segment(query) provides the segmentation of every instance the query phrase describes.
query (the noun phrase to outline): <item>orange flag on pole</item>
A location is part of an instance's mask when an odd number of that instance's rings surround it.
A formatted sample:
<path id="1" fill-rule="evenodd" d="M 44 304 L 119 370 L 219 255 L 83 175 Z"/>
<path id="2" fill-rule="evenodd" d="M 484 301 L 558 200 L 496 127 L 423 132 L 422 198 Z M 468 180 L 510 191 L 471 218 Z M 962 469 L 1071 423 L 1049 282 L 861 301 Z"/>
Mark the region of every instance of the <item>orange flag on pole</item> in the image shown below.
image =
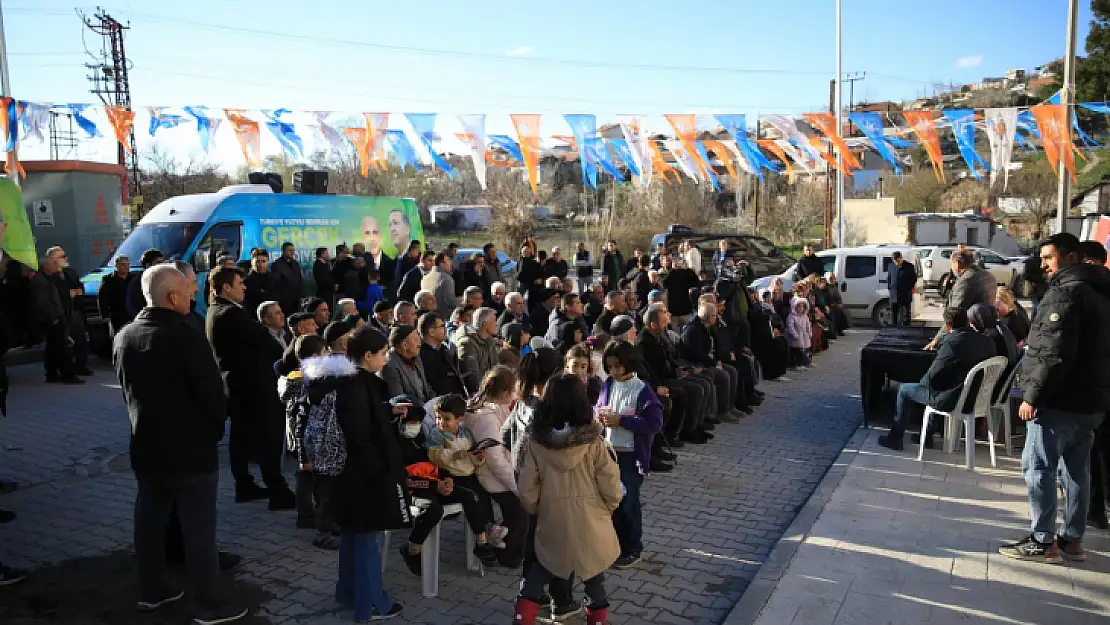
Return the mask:
<path id="1" fill-rule="evenodd" d="M 367 129 L 356 127 L 340 127 L 341 130 L 355 146 L 360 163 L 362 177 L 368 177 L 372 159 L 371 155 Z"/>
<path id="2" fill-rule="evenodd" d="M 1062 104 L 1042 104 L 1029 108 L 1036 120 L 1042 136 L 1042 143 L 1048 159 L 1054 170 L 1058 173 L 1061 159 L 1074 181 L 1078 182 L 1075 167 L 1075 150 L 1071 135 L 1070 126 L 1067 122 L 1066 107 Z"/>
<path id="3" fill-rule="evenodd" d="M 702 141 L 704 146 L 707 151 L 712 151 L 717 158 L 723 163 L 730 176 L 735 180 L 740 181 L 732 164 L 732 152 L 727 149 L 721 141 L 713 139 L 707 139 Z"/>
<path id="4" fill-rule="evenodd" d="M 657 141 L 650 141 L 651 148 L 653 152 L 652 157 L 652 165 L 654 172 L 659 174 L 666 182 L 670 183 L 671 181 L 667 174 L 673 174 L 677 182 L 681 182 L 681 177 L 677 171 L 670 165 L 666 161 L 663 156 L 662 152 Z"/>
<path id="5" fill-rule="evenodd" d="M 260 141 L 259 123 L 246 117 L 244 109 L 224 109 L 227 118 L 231 123 L 248 165 L 253 169 L 259 169 L 262 165 Z M 109 118 L 111 121 L 113 115 L 109 114 Z M 115 128 L 115 122 L 112 127 Z"/>
<path id="6" fill-rule="evenodd" d="M 803 118 L 825 135 L 839 151 L 845 165 L 846 172 L 850 175 L 851 169 L 863 169 L 855 155 L 848 147 L 836 129 L 836 121 L 832 113 L 824 112 L 803 114 Z"/>
<path id="7" fill-rule="evenodd" d="M 695 114 L 683 114 L 679 115 L 664 115 L 674 130 L 676 137 L 700 169 L 699 174 L 707 179 L 711 179 L 712 168 L 701 157 L 697 148 L 697 126 Z"/>
<path id="8" fill-rule="evenodd" d="M 766 139 L 761 139 L 756 141 L 760 147 L 770 152 L 780 160 L 785 165 L 787 177 L 789 182 L 794 182 L 795 176 L 791 162 L 782 149 L 774 140 Z"/>
<path id="9" fill-rule="evenodd" d="M 135 113 L 124 106 L 108 105 L 105 108 L 105 112 L 113 129 L 116 139 L 127 153 L 131 153 L 130 136 L 135 114 Z"/>
<path id="10" fill-rule="evenodd" d="M 902 111 L 903 115 L 909 123 L 914 133 L 922 143 L 931 162 L 936 178 L 942 182 L 946 181 L 943 169 L 942 152 L 936 127 L 936 122 L 933 111 Z"/>
<path id="11" fill-rule="evenodd" d="M 839 170 L 841 169 L 840 165 L 832 155 L 831 147 L 827 149 L 823 140 L 818 137 L 809 137 L 809 143 L 813 146 L 824 161 L 833 168 Z M 845 162 L 844 174 L 849 177 L 853 175 L 853 171 L 848 167 L 847 158 Z"/>
<path id="12" fill-rule="evenodd" d="M 541 115 L 537 114 L 511 114 L 511 118 L 518 136 L 518 140 L 522 156 L 528 172 L 529 182 L 534 194 L 537 193 L 539 178 L 540 136 Z"/>

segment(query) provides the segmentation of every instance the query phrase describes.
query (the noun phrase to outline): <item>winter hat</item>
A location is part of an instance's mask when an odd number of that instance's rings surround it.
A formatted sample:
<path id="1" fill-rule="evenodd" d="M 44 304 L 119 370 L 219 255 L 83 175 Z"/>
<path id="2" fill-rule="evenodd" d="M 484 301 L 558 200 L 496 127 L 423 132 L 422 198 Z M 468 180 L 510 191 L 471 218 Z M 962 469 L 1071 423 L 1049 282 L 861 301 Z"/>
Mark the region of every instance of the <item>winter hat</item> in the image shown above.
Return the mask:
<path id="1" fill-rule="evenodd" d="M 323 337 L 329 346 L 333 345 L 339 339 L 353 330 L 354 326 L 343 319 L 338 321 L 334 321 L 327 326 L 324 331 Z"/>
<path id="2" fill-rule="evenodd" d="M 389 337 L 389 345 L 395 348 L 401 344 L 409 335 L 417 330 L 412 326 L 403 324 L 392 327 Z"/>
<path id="3" fill-rule="evenodd" d="M 623 335 L 634 327 L 635 323 L 632 317 L 628 315 L 619 315 L 613 319 L 610 325 L 610 334 L 615 337 Z"/>
<path id="4" fill-rule="evenodd" d="M 648 302 L 655 300 L 655 299 L 663 296 L 664 292 L 658 289 L 654 289 L 649 292 L 648 297 Z"/>

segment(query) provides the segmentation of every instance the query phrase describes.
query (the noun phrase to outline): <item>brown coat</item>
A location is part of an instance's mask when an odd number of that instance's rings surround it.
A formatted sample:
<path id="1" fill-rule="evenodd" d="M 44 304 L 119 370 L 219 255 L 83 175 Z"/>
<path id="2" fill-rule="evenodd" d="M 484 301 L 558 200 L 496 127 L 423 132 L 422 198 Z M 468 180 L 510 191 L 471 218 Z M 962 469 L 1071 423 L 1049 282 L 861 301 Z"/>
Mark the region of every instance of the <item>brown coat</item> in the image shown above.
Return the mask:
<path id="1" fill-rule="evenodd" d="M 574 572 L 584 579 L 590 579 L 607 570 L 621 553 L 611 515 L 620 504 L 622 493 L 618 466 L 607 448 L 598 424 L 589 425 L 558 431 L 535 431 L 529 426 L 522 455 L 522 465 L 518 480 L 521 503 L 527 512 L 536 516 L 535 549 L 538 561 L 555 576 L 566 579 Z"/>

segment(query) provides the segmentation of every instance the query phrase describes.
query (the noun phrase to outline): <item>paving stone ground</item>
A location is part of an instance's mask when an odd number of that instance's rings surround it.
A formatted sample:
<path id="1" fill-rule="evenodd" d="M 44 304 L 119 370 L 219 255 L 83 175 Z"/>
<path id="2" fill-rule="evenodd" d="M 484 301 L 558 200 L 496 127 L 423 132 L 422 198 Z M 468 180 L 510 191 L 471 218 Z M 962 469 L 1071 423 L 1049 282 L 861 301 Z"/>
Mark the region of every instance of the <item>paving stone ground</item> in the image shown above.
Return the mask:
<path id="1" fill-rule="evenodd" d="M 1026 489 L 1020 470 L 1020 449 L 1011 457 L 999 456 L 997 469 L 990 466 L 986 447 L 978 447 L 975 472 L 968 472 L 961 463 L 964 456 L 926 449 L 924 463 L 916 462 L 916 447 L 901 454 L 879 446 L 875 440 L 884 430 L 861 431 L 859 450 L 846 450 L 841 462 L 849 466 L 811 529 L 805 535 L 757 620 L 755 625 L 844 625 L 886 623 L 905 625 L 975 623 L 1096 625 L 1110 623 L 1110 533 L 1089 528 L 1083 542 L 1089 561 L 1058 565 L 1010 560 L 997 553 L 998 546 L 1021 539 L 1030 532 Z"/>
<path id="2" fill-rule="evenodd" d="M 739 424 L 718 426 L 716 440 L 709 445 L 684 447 L 676 472 L 650 475 L 644 486 L 645 561 L 633 570 L 607 573 L 612 623 L 720 624 L 859 424 L 858 353 L 872 333 L 858 330 L 835 342 L 810 371 L 787 374 L 788 380 L 761 383 L 769 398 L 756 413 Z M 131 542 L 134 481 L 127 462 L 128 421 L 113 374 L 104 367 L 83 387 L 44 385 L 38 365 L 11 367 L 10 417 L 0 421 L 0 475 L 20 481 L 20 491 L 0 498 L 0 507 L 17 510 L 20 519 L 0 528 L 0 561 L 13 566 L 42 569 L 52 582 L 0 588 L 0 615 L 24 614 L 23 623 L 163 623 L 107 610 L 95 595 L 58 597 L 66 591 L 65 572 L 96 578 L 99 564 L 117 554 L 102 574 L 118 584 L 131 583 L 117 558 L 127 558 Z M 341 623 L 351 618 L 331 601 L 337 555 L 311 547 L 312 532 L 294 529 L 293 513 L 267 513 L 264 503 L 234 504 L 225 446 L 219 509 L 220 545 L 245 557 L 234 578 L 261 604 L 255 612 L 255 623 Z M 422 598 L 419 580 L 408 573 L 395 550 L 388 554 L 387 588 L 407 607 L 400 623 L 458 625 L 508 622 L 519 571 L 494 568 L 481 577 L 464 571 L 462 522 L 453 519 L 444 525 L 439 597 Z M 130 605 L 126 596 L 111 600 Z"/>

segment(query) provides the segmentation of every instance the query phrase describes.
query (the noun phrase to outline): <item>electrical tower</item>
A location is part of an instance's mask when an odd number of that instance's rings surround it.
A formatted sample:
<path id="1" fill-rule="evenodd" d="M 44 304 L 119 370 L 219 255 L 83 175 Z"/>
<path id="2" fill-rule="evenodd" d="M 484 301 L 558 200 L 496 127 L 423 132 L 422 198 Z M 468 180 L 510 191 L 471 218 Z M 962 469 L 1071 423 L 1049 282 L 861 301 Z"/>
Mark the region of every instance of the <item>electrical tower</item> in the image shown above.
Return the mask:
<path id="1" fill-rule="evenodd" d="M 130 67 L 126 55 L 124 45 L 124 32 L 131 27 L 122 24 L 99 7 L 96 14 L 90 18 L 80 14 L 85 25 L 91 30 L 102 37 L 102 47 L 98 60 L 92 52 L 88 53 L 98 62 L 85 64 L 90 71 L 87 79 L 93 84 L 91 92 L 97 95 L 105 105 L 122 106 L 131 111 L 131 98 L 128 73 Z M 141 196 L 137 147 L 133 126 L 129 138 L 130 154 L 121 144 L 118 149 L 118 162 L 128 170 L 130 197 Z"/>
<path id="2" fill-rule="evenodd" d="M 60 160 L 64 157 L 76 158 L 76 152 L 78 144 L 77 136 L 74 129 L 74 124 L 72 115 L 50 112 L 49 117 L 49 132 L 51 160 Z M 68 122 L 68 127 L 61 126 L 61 118 L 65 118 Z"/>

